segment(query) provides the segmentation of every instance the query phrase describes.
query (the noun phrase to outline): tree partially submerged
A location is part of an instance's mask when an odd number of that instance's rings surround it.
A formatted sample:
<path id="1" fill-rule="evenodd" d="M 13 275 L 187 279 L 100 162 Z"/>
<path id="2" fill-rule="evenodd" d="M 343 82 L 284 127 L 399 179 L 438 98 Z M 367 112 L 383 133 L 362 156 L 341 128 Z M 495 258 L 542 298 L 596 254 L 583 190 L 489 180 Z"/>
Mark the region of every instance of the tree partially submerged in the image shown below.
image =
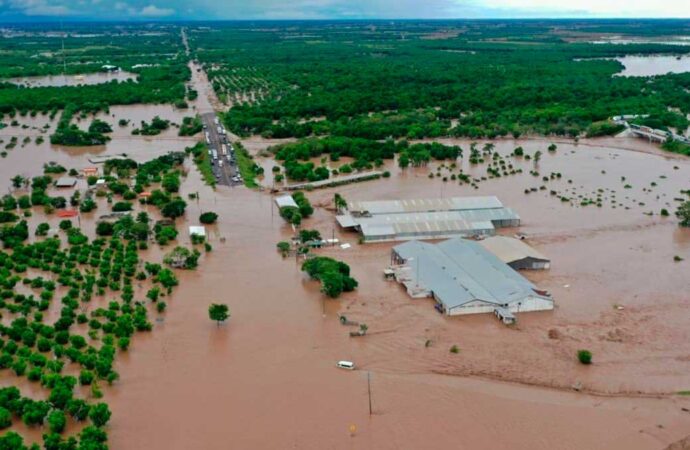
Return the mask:
<path id="1" fill-rule="evenodd" d="M 326 257 L 315 257 L 304 262 L 302 266 L 302 270 L 308 273 L 311 278 L 321 282 L 321 292 L 332 298 L 336 298 L 343 292 L 348 292 L 352 291 L 358 286 L 358 282 L 354 278 L 350 277 L 350 267 L 345 263 Z"/>
<path id="2" fill-rule="evenodd" d="M 208 313 L 210 319 L 217 322 L 217 326 L 220 326 L 221 323 L 227 320 L 230 316 L 229 307 L 225 304 L 213 304 L 209 306 Z"/>

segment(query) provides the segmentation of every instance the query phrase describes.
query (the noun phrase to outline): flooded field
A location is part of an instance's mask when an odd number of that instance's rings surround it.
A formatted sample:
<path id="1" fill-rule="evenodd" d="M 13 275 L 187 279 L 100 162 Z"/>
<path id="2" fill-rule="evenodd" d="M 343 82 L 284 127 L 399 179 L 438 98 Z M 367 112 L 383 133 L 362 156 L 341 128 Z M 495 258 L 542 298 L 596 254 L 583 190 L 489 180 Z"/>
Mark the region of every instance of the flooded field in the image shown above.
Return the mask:
<path id="1" fill-rule="evenodd" d="M 639 56 L 629 55 L 623 57 L 609 58 L 576 59 L 576 61 L 585 61 L 595 59 L 619 61 L 624 66 L 623 70 L 613 75 L 615 76 L 630 77 L 644 77 L 660 75 L 665 75 L 669 73 L 681 73 L 690 72 L 690 56 L 686 55 L 678 56 L 665 56 L 661 55 L 645 56 Z"/>
<path id="2" fill-rule="evenodd" d="M 682 56 L 628 56 L 617 58 L 626 68 L 622 71 L 615 76 L 645 76 L 664 75 L 668 73 L 679 73 L 690 72 L 690 56 L 684 55 Z M 690 45 L 689 41 L 686 45 Z"/>
<path id="3" fill-rule="evenodd" d="M 121 82 L 129 80 L 137 81 L 137 74 L 124 71 L 114 71 L 112 72 L 107 72 L 78 75 L 55 75 L 28 77 L 21 77 L 6 79 L 7 82 L 27 87 L 55 87 L 102 84 L 117 80 Z"/>
<path id="4" fill-rule="evenodd" d="M 590 42 L 594 44 L 612 44 L 617 45 L 640 44 L 650 44 L 671 45 L 690 46 L 690 36 L 671 36 L 667 38 L 652 39 L 642 38 L 640 37 L 636 38 L 617 36 L 602 36 L 601 38 Z"/>
<path id="5" fill-rule="evenodd" d="M 8 169 L 16 168 L 15 173 L 38 174 L 44 163 L 53 161 L 66 167 L 71 167 L 76 158 L 81 164 L 92 165 L 88 161 L 89 157 L 99 156 L 128 155 L 136 160 L 145 161 L 171 151 L 181 151 L 197 142 L 197 137 L 178 137 L 178 128 L 173 126 L 156 136 L 132 135 L 132 130 L 140 126 L 141 121 L 150 122 L 156 115 L 173 123 L 179 125 L 184 117 L 196 115 L 197 110 L 195 104 L 187 110 L 180 110 L 168 105 L 144 105 L 112 106 L 108 113 L 101 112 L 95 116 L 111 125 L 113 132 L 108 134 L 112 139 L 103 146 L 79 147 L 64 147 L 50 144 L 50 136 L 53 132 L 59 118 L 59 113 L 53 120 L 47 115 L 16 117 L 16 125 L 0 129 L 0 151 L 6 151 L 6 156 L 0 160 L 0 165 L 7 165 Z M 72 122 L 86 131 L 94 116 L 81 119 L 77 116 Z M 35 152 L 40 152 L 45 159 L 35 159 Z M 120 118 L 129 121 L 123 126 L 119 125 Z M 16 145 L 12 148 L 6 147 L 15 139 Z"/>
<path id="6" fill-rule="evenodd" d="M 666 395 L 690 387 L 690 346 L 685 325 L 688 319 L 686 263 L 673 263 L 675 253 L 690 259 L 690 234 L 657 213 L 690 183 L 690 161 L 649 148 L 644 142 L 630 139 L 609 139 L 570 144 L 560 142 L 556 154 L 546 154 L 547 141 L 533 140 L 496 142 L 496 151 L 505 156 L 518 144 L 528 153 L 544 151 L 538 170 L 544 174 L 559 170 L 564 176 L 545 191 L 525 194 L 524 189 L 543 183 L 529 174 L 533 161 L 513 162 L 524 167 L 524 174 L 479 182 L 478 189 L 426 176 L 439 165 L 402 171 L 389 161 L 392 178 L 308 193 L 318 211 L 304 225 L 353 244 L 353 248 L 319 250 L 349 263 L 361 287 L 337 300 L 325 300 L 314 283 L 307 280 L 293 259 L 283 260 L 275 250 L 275 243 L 293 235 L 274 209 L 270 195 L 241 188 L 210 190 L 191 166 L 181 193 L 200 192 L 200 202 L 190 202 L 185 220 L 178 223 L 181 243 L 189 242 L 185 227 L 196 224 L 200 211 L 214 210 L 222 216 L 218 225 L 209 228 L 213 251 L 202 258 L 200 270 L 183 273 L 163 321 L 154 323 L 154 333 L 138 335 L 131 351 L 116 360 L 121 380 L 104 393 L 115 414 L 109 427 L 112 448 L 145 449 L 227 448 L 228 441 L 238 448 L 338 448 L 418 449 L 433 442 L 435 448 L 458 448 L 458 423 L 467 424 L 461 431 L 464 448 L 571 449 L 658 449 L 687 435 L 690 428 L 690 399 Z M 398 285 L 382 280 L 392 244 L 358 246 L 357 236 L 337 230 L 329 207 L 335 191 L 349 199 L 410 198 L 462 195 L 496 195 L 521 215 L 529 242 L 552 258 L 551 271 L 525 275 L 554 294 L 556 311 L 521 315 L 517 329 L 505 328 L 489 315 L 453 319 L 437 314 L 430 300 L 411 300 Z M 67 167 L 84 168 L 93 150 L 68 150 L 44 145 L 14 149 L 0 165 L 0 174 L 5 182 L 17 172 L 38 176 L 42 162 L 54 159 Z M 574 197 L 604 190 L 602 208 L 561 201 L 548 194 L 554 189 Z M 214 302 L 228 302 L 233 317 L 220 328 L 207 319 L 207 306 Z M 131 140 L 114 139 L 101 153 L 124 150 L 149 155 L 144 140 Z M 338 313 L 369 325 L 369 335 L 355 340 L 337 321 Z M 593 350 L 595 361 L 591 368 L 579 365 L 573 355 L 579 347 Z M 605 396 L 591 396 L 530 385 L 569 389 L 576 382 Z M 333 364 L 340 359 L 355 360 L 360 371 L 338 371 Z M 368 411 L 367 372 L 371 380 L 373 416 Z M 470 167 L 463 161 L 463 170 L 485 174 L 485 166 Z M 164 114 L 159 108 L 144 114 L 144 108 L 130 115 Z M 462 349 L 456 356 L 447 351 L 452 344 Z M 612 207 L 613 194 L 624 206 Z M 156 144 L 171 150 L 170 140 Z M 468 142 L 451 140 L 467 150 Z"/>

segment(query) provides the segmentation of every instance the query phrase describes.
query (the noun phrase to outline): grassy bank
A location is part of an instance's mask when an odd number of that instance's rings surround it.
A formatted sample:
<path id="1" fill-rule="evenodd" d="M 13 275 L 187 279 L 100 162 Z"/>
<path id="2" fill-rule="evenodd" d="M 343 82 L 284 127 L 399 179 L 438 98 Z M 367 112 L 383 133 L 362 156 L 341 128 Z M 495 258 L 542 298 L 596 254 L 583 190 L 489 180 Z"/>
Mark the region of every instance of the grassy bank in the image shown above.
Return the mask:
<path id="1" fill-rule="evenodd" d="M 233 144 L 235 152 L 238 168 L 246 186 L 249 188 L 257 188 L 259 185 L 256 180 L 256 165 L 251 156 L 239 141 L 238 142 Z"/>
<path id="2" fill-rule="evenodd" d="M 685 155 L 690 157 L 690 145 L 688 145 L 678 141 L 672 141 L 670 140 L 665 142 L 662 146 L 663 149 L 671 152 Z"/>
<path id="3" fill-rule="evenodd" d="M 206 184 L 215 188 L 216 184 L 216 180 L 211 165 L 207 146 L 202 142 L 198 142 L 195 146 L 186 148 L 185 151 L 189 154 L 193 155 L 194 162 L 201 174 L 203 179 Z"/>

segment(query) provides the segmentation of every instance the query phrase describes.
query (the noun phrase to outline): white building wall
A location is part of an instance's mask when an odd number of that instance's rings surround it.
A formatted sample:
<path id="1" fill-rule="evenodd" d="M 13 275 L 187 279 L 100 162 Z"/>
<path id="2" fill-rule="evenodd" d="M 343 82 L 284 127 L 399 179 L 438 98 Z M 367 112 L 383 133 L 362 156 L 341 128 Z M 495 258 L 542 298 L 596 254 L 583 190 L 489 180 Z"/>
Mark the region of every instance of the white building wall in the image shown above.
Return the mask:
<path id="1" fill-rule="evenodd" d="M 514 302 L 508 305 L 507 309 L 514 313 L 549 310 L 554 310 L 554 302 L 540 297 L 531 296 L 522 300 L 518 306 L 518 302 Z M 465 315 L 474 314 L 493 313 L 496 305 L 484 303 L 484 302 L 477 301 L 445 311 L 447 315 Z"/>
<path id="2" fill-rule="evenodd" d="M 535 296 L 530 296 L 520 302 L 519 306 L 517 301 L 509 304 L 508 308 L 512 313 L 523 312 L 537 311 L 548 310 L 554 310 L 554 301 L 545 299 Z"/>

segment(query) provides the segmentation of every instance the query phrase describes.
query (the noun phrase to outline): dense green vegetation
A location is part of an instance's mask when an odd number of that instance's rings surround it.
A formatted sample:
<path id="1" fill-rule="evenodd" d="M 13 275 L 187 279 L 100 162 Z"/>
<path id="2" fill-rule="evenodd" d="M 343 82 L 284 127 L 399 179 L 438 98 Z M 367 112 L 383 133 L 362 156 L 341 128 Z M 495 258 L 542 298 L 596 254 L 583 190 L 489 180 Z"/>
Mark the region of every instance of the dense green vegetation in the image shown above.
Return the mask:
<path id="1" fill-rule="evenodd" d="M 241 142 L 237 142 L 233 144 L 235 150 L 235 154 L 238 168 L 246 187 L 253 188 L 260 187 L 256 180 L 256 176 L 261 174 L 264 171 L 254 161 L 252 157 L 244 147 Z"/>
<path id="2" fill-rule="evenodd" d="M 178 133 L 180 137 L 181 136 L 192 136 L 202 131 L 203 127 L 202 121 L 198 115 L 194 117 L 184 117 Z"/>
<path id="3" fill-rule="evenodd" d="M 371 139 L 436 137 L 445 135 L 479 137 L 517 136 L 527 133 L 572 136 L 614 133 L 616 128 L 602 125 L 610 116 L 622 114 L 651 114 L 659 116 L 664 126 L 687 125 L 684 115 L 690 112 L 690 74 L 674 74 L 648 78 L 611 76 L 623 68 L 618 61 L 601 59 L 632 54 L 688 53 L 688 47 L 658 44 L 609 45 L 584 43 L 582 31 L 594 33 L 601 29 L 614 29 L 624 35 L 672 35 L 680 30 L 689 33 L 687 21 L 608 21 L 465 21 L 399 22 L 290 23 L 260 29 L 248 24 L 216 25 L 219 30 L 197 30 L 190 36 L 196 59 L 204 63 L 218 94 L 234 102 L 224 121 L 229 129 L 240 135 L 259 134 L 269 137 L 305 137 L 319 134 Z M 426 39 L 440 32 L 445 39 Z M 580 42 L 569 42 L 571 35 L 579 36 Z"/>
<path id="4" fill-rule="evenodd" d="M 107 142 L 110 138 L 102 134 L 102 130 L 106 129 L 98 124 L 94 127 L 89 127 L 89 131 L 82 131 L 76 124 L 70 123 L 78 108 L 75 104 L 68 104 L 65 108 L 60 118 L 54 134 L 49 138 L 52 144 L 72 146 L 78 146 L 101 145 Z"/>
<path id="5" fill-rule="evenodd" d="M 150 136 L 157 135 L 166 130 L 170 127 L 170 121 L 162 119 L 158 116 L 155 116 L 150 123 L 143 121 L 141 121 L 140 127 L 133 130 L 132 133 L 134 135 L 141 135 Z"/>
<path id="6" fill-rule="evenodd" d="M 321 282 L 321 291 L 329 297 L 334 298 L 338 297 L 343 292 L 348 292 L 352 291 L 358 286 L 358 282 L 354 278 L 350 277 L 350 269 L 348 265 L 342 262 L 326 257 L 314 257 L 304 262 L 302 266 L 302 270 L 308 273 L 311 278 Z"/>
<path id="7" fill-rule="evenodd" d="M 27 180 L 21 176 L 12 177 L 14 186 L 31 186 L 31 196 L 15 198 L 11 193 L 2 197 L 2 216 L 8 220 L 0 228 L 0 300 L 3 322 L 0 326 L 0 370 L 15 377 L 24 377 L 37 386 L 22 391 L 12 386 L 0 389 L 0 428 L 8 428 L 21 421 L 26 427 L 42 429 L 44 449 L 107 449 L 107 425 L 111 417 L 109 406 L 102 399 L 105 385 L 116 383 L 120 377 L 113 365 L 118 354 L 129 350 L 135 333 L 152 331 L 151 313 L 163 314 L 167 306 L 160 298 L 170 294 L 178 283 L 175 272 L 158 264 L 141 260 L 139 251 L 146 249 L 152 233 L 163 245 L 176 238 L 177 232 L 172 221 L 152 223 L 149 213 L 142 211 L 97 221 L 96 239 L 91 240 L 69 219 L 59 221 L 58 236 L 47 237 L 51 226 L 45 222 L 38 224 L 32 234 L 27 222 L 19 219 L 14 210 L 38 204 L 51 204 L 61 197 L 50 197 L 52 177 L 44 175 Z M 147 188 L 155 187 L 149 200 L 160 209 L 163 216 L 170 207 L 174 218 L 184 213 L 184 202 L 170 193 L 179 190 L 179 167 L 185 157 L 185 153 L 171 153 L 141 164 L 129 159 L 111 159 L 103 166 L 106 185 L 96 192 L 113 200 L 113 210 L 133 210 L 137 205 L 128 201 Z M 165 264 L 178 269 L 194 269 L 199 263 L 200 251 L 176 247 L 162 259 Z M 28 448 L 21 436 L 10 430 L 0 438 L 0 448 Z M 83 200 L 76 195 L 71 198 L 72 205 L 93 211 L 97 205 L 88 192 Z M 48 172 L 64 173 L 65 167 L 47 163 Z M 82 421 L 79 433 L 73 426 Z"/>

